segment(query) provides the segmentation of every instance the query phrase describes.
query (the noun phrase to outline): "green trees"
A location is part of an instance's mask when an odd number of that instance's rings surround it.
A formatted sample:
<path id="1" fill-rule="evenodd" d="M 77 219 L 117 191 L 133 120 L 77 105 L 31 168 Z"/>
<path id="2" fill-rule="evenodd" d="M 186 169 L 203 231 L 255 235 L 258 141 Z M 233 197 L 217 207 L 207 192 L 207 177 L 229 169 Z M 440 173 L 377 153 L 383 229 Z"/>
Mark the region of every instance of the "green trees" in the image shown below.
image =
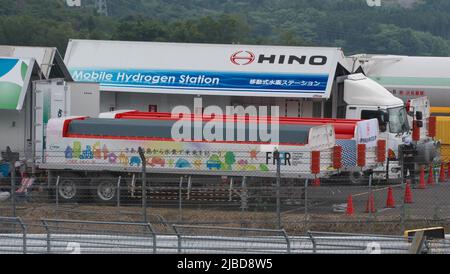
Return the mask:
<path id="1" fill-rule="evenodd" d="M 234 43 L 288 45 L 298 46 L 305 45 L 343 47 L 348 54 L 365 52 L 418 55 L 450 55 L 450 0 L 421 0 L 410 8 L 404 8 L 395 4 L 399 0 L 385 0 L 383 6 L 379 8 L 368 7 L 364 0 L 173 0 L 108 0 L 109 17 L 98 16 L 94 9 L 94 0 L 83 0 L 84 8 L 70 8 L 65 5 L 63 0 L 0 0 L 0 44 L 56 46 L 64 53 L 69 38 L 104 39 L 209 43 Z"/>

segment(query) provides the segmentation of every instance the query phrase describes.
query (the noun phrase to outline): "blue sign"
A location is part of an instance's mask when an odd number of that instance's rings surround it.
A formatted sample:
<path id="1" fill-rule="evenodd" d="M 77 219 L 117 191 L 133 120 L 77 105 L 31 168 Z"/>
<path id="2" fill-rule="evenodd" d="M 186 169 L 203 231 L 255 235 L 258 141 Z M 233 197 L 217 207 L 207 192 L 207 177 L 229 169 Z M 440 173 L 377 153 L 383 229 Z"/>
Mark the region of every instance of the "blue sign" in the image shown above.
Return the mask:
<path id="1" fill-rule="evenodd" d="M 122 70 L 100 69 L 70 69 L 70 72 L 75 81 L 92 82 L 96 82 L 100 83 L 102 87 L 118 87 L 161 89 L 202 90 L 261 92 L 302 93 L 318 93 L 325 94 L 329 75 L 311 74 L 264 73 L 248 72 L 223 72 L 201 71 L 176 71 L 172 70 L 168 71 L 152 70 Z"/>

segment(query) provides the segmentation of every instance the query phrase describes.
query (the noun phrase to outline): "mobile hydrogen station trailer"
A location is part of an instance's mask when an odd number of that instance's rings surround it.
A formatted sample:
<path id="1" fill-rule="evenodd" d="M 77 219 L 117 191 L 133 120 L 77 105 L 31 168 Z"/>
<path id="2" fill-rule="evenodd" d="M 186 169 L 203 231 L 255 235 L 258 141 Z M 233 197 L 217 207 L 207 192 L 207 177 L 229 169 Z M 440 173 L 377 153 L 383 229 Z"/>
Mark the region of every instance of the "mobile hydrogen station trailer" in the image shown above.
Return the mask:
<path id="1" fill-rule="evenodd" d="M 352 74 L 352 63 L 345 58 L 342 50 L 337 48 L 268 46 L 170 43 L 80 40 L 70 40 L 65 57 L 65 61 L 75 81 L 100 82 L 101 98 L 100 110 L 104 112 L 122 109 L 157 112 L 170 112 L 172 108 L 181 104 L 187 106 L 193 113 L 200 114 L 205 106 L 216 105 L 224 109 L 228 106 L 279 106 L 281 116 L 290 117 L 340 118 L 349 119 L 378 119 L 382 136 L 387 142 L 387 147 L 391 155 L 398 155 L 398 147 L 407 137 L 411 137 L 411 130 L 404 102 L 393 95 L 381 85 L 360 73 Z M 377 176 L 399 178 L 400 170 L 394 158 L 390 163 L 377 171 Z M 421 161 L 432 157 L 423 153 L 433 154 L 435 152 L 423 149 L 421 154 L 417 156 Z M 202 98 L 203 105 L 195 108 L 193 98 Z"/>

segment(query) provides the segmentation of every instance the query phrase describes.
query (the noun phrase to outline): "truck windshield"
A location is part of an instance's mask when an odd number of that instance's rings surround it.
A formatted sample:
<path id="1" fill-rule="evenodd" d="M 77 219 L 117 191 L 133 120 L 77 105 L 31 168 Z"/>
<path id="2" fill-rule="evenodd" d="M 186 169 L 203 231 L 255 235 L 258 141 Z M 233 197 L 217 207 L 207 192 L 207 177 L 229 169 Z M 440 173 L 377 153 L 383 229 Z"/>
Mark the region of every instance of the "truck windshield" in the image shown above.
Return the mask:
<path id="1" fill-rule="evenodd" d="M 401 133 L 406 132 L 410 129 L 407 117 L 406 109 L 403 107 L 396 107 L 398 108 L 394 108 L 388 109 L 389 115 L 389 124 L 390 132 L 393 133 Z"/>

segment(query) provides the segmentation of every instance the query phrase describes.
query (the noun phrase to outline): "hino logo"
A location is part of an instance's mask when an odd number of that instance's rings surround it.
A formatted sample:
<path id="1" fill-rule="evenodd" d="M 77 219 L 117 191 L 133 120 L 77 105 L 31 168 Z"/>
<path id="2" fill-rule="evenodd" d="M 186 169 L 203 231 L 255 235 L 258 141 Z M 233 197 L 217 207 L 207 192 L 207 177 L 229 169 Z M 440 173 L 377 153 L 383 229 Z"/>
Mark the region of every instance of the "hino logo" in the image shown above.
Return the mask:
<path id="1" fill-rule="evenodd" d="M 248 51 L 239 51 L 235 53 L 230 57 L 230 60 L 233 64 L 238 65 L 246 65 L 250 64 L 255 60 L 255 56 L 252 52 Z"/>
<path id="2" fill-rule="evenodd" d="M 261 64 L 265 63 L 270 64 L 287 64 L 291 65 L 298 64 L 303 65 L 307 64 L 315 66 L 319 66 L 327 64 L 327 57 L 325 56 L 317 55 L 309 57 L 305 55 L 300 56 L 292 55 L 268 55 L 260 54 L 257 59 L 257 63 Z M 256 60 L 255 54 L 249 51 L 239 51 L 231 55 L 230 60 L 234 65 L 248 65 L 252 63 Z"/>

